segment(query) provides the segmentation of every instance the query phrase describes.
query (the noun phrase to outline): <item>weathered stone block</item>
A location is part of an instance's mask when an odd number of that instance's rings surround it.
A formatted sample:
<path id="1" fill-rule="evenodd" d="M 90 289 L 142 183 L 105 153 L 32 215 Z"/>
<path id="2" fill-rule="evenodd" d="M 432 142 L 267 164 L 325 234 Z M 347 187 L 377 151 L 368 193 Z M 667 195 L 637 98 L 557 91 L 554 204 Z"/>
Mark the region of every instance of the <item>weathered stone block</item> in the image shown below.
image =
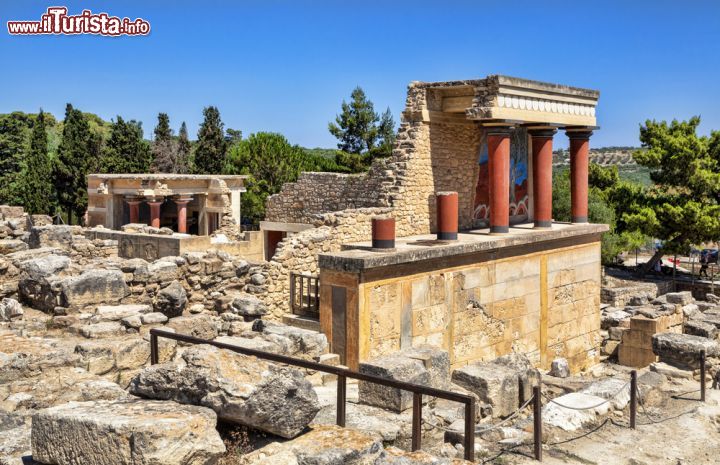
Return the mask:
<path id="1" fill-rule="evenodd" d="M 202 345 L 189 348 L 182 354 L 182 363 L 169 363 L 147 367 L 132 380 L 129 390 L 132 394 L 155 399 L 174 400 L 178 402 L 206 406 L 216 411 L 222 420 L 245 425 L 290 439 L 303 431 L 320 409 L 317 396 L 311 385 L 297 369 L 275 366 L 265 361 L 209 346 Z"/>
<path id="2" fill-rule="evenodd" d="M 173 281 L 167 286 L 159 291 L 154 301 L 153 305 L 156 312 L 162 313 L 171 318 L 177 316 L 181 315 L 187 303 L 187 295 L 185 290 L 181 284 L 177 281 Z"/>
<path id="3" fill-rule="evenodd" d="M 667 293 L 665 296 L 668 303 L 678 304 L 683 306 L 694 302 L 694 298 L 692 297 L 692 293 L 689 291 L 685 291 L 681 292 L 677 292 Z"/>
<path id="4" fill-rule="evenodd" d="M 41 411 L 33 416 L 31 437 L 33 459 L 48 464 L 77 464 L 90 465 L 123 464 L 146 465 L 212 465 L 226 449 L 215 428 L 216 416 L 212 410 L 201 407 L 182 405 L 172 402 L 146 401 L 129 399 L 117 401 L 73 402 Z"/>
<path id="5" fill-rule="evenodd" d="M 689 320 L 684 323 L 683 333 L 707 338 L 712 339 L 716 339 L 718 335 L 720 330 L 713 324 L 705 322 L 701 320 Z"/>
<path id="6" fill-rule="evenodd" d="M 653 336 L 652 341 L 652 349 L 654 353 L 660 357 L 660 361 L 688 366 L 694 368 L 699 367 L 701 351 L 705 351 L 707 357 L 716 357 L 720 356 L 720 344 L 716 341 L 703 337 L 685 334 L 669 333 L 661 333 Z"/>
<path id="7" fill-rule="evenodd" d="M 493 363 L 477 362 L 452 371 L 452 382 L 477 395 L 481 402 L 492 406 L 492 417 L 503 417 L 512 413 L 518 406 L 520 395 L 517 370 L 510 367 Z"/>
<path id="8" fill-rule="evenodd" d="M 397 353 L 360 363 L 359 371 L 363 373 L 401 381 L 427 385 L 430 381 L 430 375 L 424 365 L 420 360 L 408 358 Z M 359 381 L 359 402 L 400 412 L 412 407 L 413 393 L 369 382 Z"/>
<path id="9" fill-rule="evenodd" d="M 61 302 L 67 307 L 78 308 L 94 304 L 103 303 L 118 302 L 129 294 L 129 289 L 125 282 L 123 273 L 119 270 L 87 270 L 79 276 L 64 279 L 61 283 Z"/>

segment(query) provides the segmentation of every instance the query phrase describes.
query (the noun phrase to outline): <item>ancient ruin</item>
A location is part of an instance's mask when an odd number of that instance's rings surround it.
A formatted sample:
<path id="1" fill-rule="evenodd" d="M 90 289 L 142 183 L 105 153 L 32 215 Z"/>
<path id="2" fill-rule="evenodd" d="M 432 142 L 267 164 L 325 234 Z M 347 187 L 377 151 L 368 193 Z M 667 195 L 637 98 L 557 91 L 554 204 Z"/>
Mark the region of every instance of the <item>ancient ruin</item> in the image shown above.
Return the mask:
<path id="1" fill-rule="evenodd" d="M 152 175 L 90 175 L 87 227 L 54 224 L 48 216 L 26 214 L 21 207 L 0 206 L 0 465 L 212 464 L 457 465 L 475 462 L 528 463 L 545 453 L 551 463 L 628 463 L 713 463 L 720 415 L 720 394 L 710 386 L 720 379 L 720 299 L 714 294 L 678 290 L 666 281 L 643 281 L 600 266 L 600 240 L 608 226 L 588 223 L 588 150 L 599 92 L 497 75 L 475 80 L 410 84 L 397 142 L 390 158 L 377 160 L 366 174 L 305 173 L 269 199 L 261 231 L 242 231 L 240 204 L 243 176 Z M 552 219 L 552 143 L 560 135 L 570 138 L 573 223 L 558 223 Z"/>

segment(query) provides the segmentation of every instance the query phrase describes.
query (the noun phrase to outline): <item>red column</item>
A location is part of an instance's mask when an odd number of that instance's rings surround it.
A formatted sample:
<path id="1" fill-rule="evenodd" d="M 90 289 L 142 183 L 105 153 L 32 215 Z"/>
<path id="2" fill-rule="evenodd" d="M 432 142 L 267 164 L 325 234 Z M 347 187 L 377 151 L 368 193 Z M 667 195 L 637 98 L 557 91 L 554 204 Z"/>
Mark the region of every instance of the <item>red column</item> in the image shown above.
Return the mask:
<path id="1" fill-rule="evenodd" d="M 585 130 L 583 131 L 567 131 L 570 142 L 571 184 L 571 214 L 573 223 L 588 223 L 588 181 L 589 159 L 589 141 L 592 131 Z"/>
<path id="2" fill-rule="evenodd" d="M 188 198 L 179 198 L 174 200 L 177 207 L 177 233 L 187 233 L 187 204 L 192 200 Z"/>
<path id="3" fill-rule="evenodd" d="M 504 127 L 500 128 L 489 128 L 487 138 L 489 161 L 488 160 L 489 176 L 490 222 L 490 233 L 500 234 L 509 232 L 510 160 L 510 128 Z"/>
<path id="4" fill-rule="evenodd" d="M 535 228 L 548 228 L 552 226 L 552 143 L 555 130 L 551 129 L 543 130 L 531 130 L 533 165 L 533 201 L 534 209 L 533 214 Z"/>
<path id="5" fill-rule="evenodd" d="M 154 200 L 147 202 L 150 208 L 150 217 L 151 219 L 150 226 L 158 228 L 160 227 L 160 208 L 163 202 Z"/>
<path id="6" fill-rule="evenodd" d="M 391 217 L 376 217 L 372 218 L 372 247 L 378 249 L 391 249 L 395 247 L 395 219 Z"/>
<path id="7" fill-rule="evenodd" d="M 126 200 L 129 207 L 129 223 L 139 223 L 139 204 L 142 202 L 139 200 Z"/>
<path id="8" fill-rule="evenodd" d="M 437 240 L 457 240 L 458 236 L 458 193 L 453 191 L 447 192 L 438 192 L 436 195 L 437 219 Z"/>

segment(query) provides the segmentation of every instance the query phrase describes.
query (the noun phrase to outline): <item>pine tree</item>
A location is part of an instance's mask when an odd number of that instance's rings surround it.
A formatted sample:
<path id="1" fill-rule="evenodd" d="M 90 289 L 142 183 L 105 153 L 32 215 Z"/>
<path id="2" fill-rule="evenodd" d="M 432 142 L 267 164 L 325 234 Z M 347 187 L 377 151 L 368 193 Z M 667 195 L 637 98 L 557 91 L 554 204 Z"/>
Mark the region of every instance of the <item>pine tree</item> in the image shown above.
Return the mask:
<path id="1" fill-rule="evenodd" d="M 347 103 L 343 100 L 341 107 L 341 114 L 336 117 L 335 122 L 330 122 L 327 129 L 339 140 L 338 147 L 342 151 L 355 154 L 360 154 L 374 148 L 379 134 L 379 129 L 377 124 L 380 119 L 375 111 L 372 102 L 368 100 L 363 90 L 358 86 L 351 92 L 351 103 Z"/>
<path id="2" fill-rule="evenodd" d="M 98 151 L 101 142 L 98 136 L 92 134 L 86 116 L 80 111 L 73 108 L 71 104 L 67 104 L 61 143 L 58 148 L 58 157 L 53 168 L 53 179 L 58 203 L 68 213 L 68 223 L 72 223 L 72 214 L 75 213 L 78 218 L 82 217 L 87 207 L 87 194 L 86 177 L 89 171 L 97 163 Z"/>
<path id="3" fill-rule="evenodd" d="M 638 164 L 650 168 L 653 185 L 642 189 L 618 189 L 614 195 L 617 203 L 622 209 L 622 222 L 626 230 L 639 232 L 662 241 L 662 245 L 642 269 L 643 273 L 651 270 L 665 253 L 686 253 L 690 246 L 720 240 L 720 131 L 713 131 L 709 137 L 697 136 L 697 128 L 700 123 L 700 117 L 694 117 L 686 122 L 671 121 L 671 123 L 650 121 L 640 128 L 640 137 L 644 150 L 638 150 L 632 155 Z"/>
<path id="4" fill-rule="evenodd" d="M 119 115 L 112 126 L 111 135 L 102 152 L 101 171 L 105 173 L 145 173 L 149 171 L 152 160 L 149 144 L 143 138 L 142 124 L 134 120 L 126 121 Z"/>
<path id="5" fill-rule="evenodd" d="M 165 113 L 159 113 L 158 118 L 158 123 L 154 130 L 155 137 L 152 146 L 153 162 L 151 168 L 152 172 L 173 173 L 177 172 L 177 155 L 178 143 L 173 138 L 169 123 L 169 116 Z"/>
<path id="6" fill-rule="evenodd" d="M 194 169 L 197 174 L 218 174 L 224 169 L 227 147 L 227 142 L 224 137 L 223 123 L 222 123 L 218 109 L 212 105 L 203 110 L 204 120 L 198 132 L 198 138 L 194 160 Z"/>
<path id="7" fill-rule="evenodd" d="M 390 156 L 396 139 L 395 126 L 394 120 L 391 112 L 389 108 L 387 108 L 380 118 L 378 126 L 378 143 L 376 147 L 370 149 L 371 154 L 371 158 L 386 157 Z"/>
<path id="8" fill-rule="evenodd" d="M 52 167 L 48 152 L 48 139 L 45 122 L 45 114 L 41 109 L 34 122 L 28 154 L 25 160 L 23 169 L 18 182 L 18 193 L 22 200 L 22 204 L 26 212 L 32 214 L 49 214 L 53 197 L 52 180 Z"/>
<path id="9" fill-rule="evenodd" d="M 188 137 L 188 133 L 186 123 L 183 121 L 179 130 L 176 163 L 176 173 L 189 173 L 190 159 L 191 145 Z"/>

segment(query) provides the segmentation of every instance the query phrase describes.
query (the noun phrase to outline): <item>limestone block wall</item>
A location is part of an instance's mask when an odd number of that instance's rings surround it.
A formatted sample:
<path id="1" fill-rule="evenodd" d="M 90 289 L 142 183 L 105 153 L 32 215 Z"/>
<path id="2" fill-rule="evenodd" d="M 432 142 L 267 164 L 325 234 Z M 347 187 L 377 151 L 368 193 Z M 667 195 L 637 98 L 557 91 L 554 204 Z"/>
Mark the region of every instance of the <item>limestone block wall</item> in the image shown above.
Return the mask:
<path id="1" fill-rule="evenodd" d="M 558 248 L 500 259 L 483 261 L 455 267 L 439 268 L 420 273 L 364 281 L 358 274 L 321 270 L 321 325 L 333 344 L 333 352 L 344 352 L 346 365 L 356 366 L 359 362 L 405 348 L 428 344 L 448 350 L 453 368 L 476 361 L 487 360 L 512 352 L 525 353 L 536 365 L 547 368 L 555 357 L 566 357 L 573 371 L 579 371 L 598 362 L 601 341 L 599 313 L 601 273 L 599 241 L 581 245 Z M 344 307 L 346 333 L 340 342 L 345 347 L 338 347 L 336 341 L 338 322 L 332 320 L 339 312 L 327 309 L 339 291 L 345 296 Z"/>

